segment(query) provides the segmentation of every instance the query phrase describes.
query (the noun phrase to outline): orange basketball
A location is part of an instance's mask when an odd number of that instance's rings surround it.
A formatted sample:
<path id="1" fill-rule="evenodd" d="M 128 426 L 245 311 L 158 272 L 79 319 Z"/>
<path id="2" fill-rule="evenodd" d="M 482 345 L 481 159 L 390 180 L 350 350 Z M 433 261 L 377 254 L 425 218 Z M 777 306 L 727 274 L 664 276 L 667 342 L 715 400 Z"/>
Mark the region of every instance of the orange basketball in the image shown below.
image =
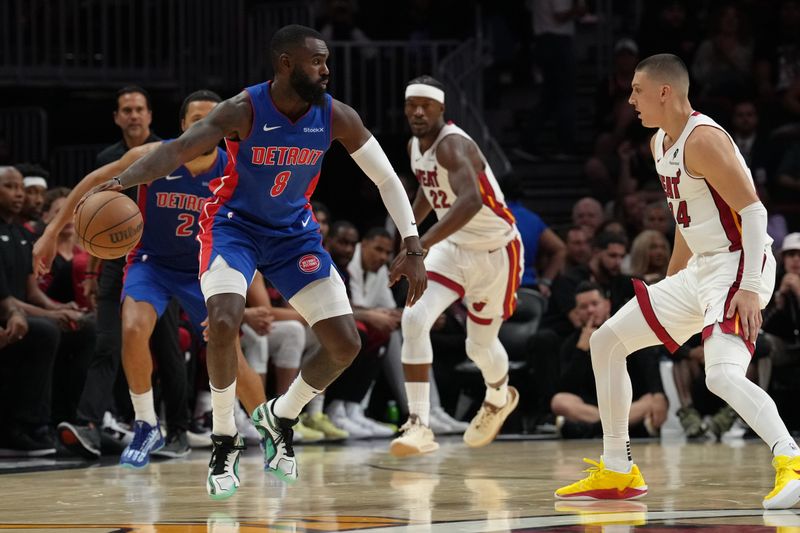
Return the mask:
<path id="1" fill-rule="evenodd" d="M 81 246 L 94 256 L 103 259 L 112 259 L 122 257 L 135 247 L 141 237 L 143 229 L 143 217 L 136 203 L 124 194 L 114 191 L 101 191 L 90 196 L 80 205 L 74 217 L 75 228 Z"/>

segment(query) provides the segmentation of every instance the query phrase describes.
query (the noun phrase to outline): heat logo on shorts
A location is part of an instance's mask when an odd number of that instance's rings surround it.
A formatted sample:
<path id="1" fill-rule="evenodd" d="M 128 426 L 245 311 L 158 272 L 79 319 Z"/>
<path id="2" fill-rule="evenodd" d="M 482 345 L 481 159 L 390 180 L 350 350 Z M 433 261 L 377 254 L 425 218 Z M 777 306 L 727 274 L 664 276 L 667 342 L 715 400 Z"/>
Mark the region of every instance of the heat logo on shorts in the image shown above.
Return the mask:
<path id="1" fill-rule="evenodd" d="M 298 262 L 298 266 L 301 271 L 308 274 L 316 272 L 320 269 L 321 265 L 319 258 L 312 254 L 308 254 L 301 257 Z"/>

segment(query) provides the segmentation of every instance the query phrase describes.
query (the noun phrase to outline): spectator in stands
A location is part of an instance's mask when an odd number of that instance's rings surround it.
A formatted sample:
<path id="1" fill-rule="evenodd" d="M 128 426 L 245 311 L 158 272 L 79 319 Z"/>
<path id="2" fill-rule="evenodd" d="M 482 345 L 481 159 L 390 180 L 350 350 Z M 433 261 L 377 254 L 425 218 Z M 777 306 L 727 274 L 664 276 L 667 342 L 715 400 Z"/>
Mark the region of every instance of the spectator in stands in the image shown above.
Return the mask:
<path id="1" fill-rule="evenodd" d="M 15 167 L 22 173 L 25 192 L 25 200 L 22 211 L 20 215 L 21 221 L 27 230 L 37 237 L 42 233 L 43 227 L 41 220 L 45 193 L 48 188 L 49 173 L 45 169 L 38 165 L 26 164 L 19 164 Z"/>
<path id="2" fill-rule="evenodd" d="M 595 105 L 596 127 L 600 131 L 609 133 L 612 137 L 611 143 L 618 144 L 623 138 L 626 132 L 636 117 L 633 107 L 628 103 L 634 71 L 639 59 L 639 49 L 635 41 L 629 38 L 622 38 L 615 43 L 612 69 L 607 78 L 601 81 L 597 88 L 595 96 Z"/>
<path id="3" fill-rule="evenodd" d="M 644 230 L 634 240 L 631 247 L 630 262 L 630 276 L 644 280 L 647 284 L 652 284 L 665 278 L 671 253 L 670 245 L 666 238 L 661 232 L 654 230 Z"/>
<path id="4" fill-rule="evenodd" d="M 782 274 L 776 284 L 778 288 L 773 301 L 764 313 L 763 329 L 774 336 L 777 340 L 773 345 L 772 357 L 776 364 L 797 363 L 800 356 L 800 233 L 791 233 L 784 239 L 781 251 Z"/>
<path id="5" fill-rule="evenodd" d="M 643 211 L 642 220 L 642 230 L 653 230 L 659 232 L 671 243 L 674 239 L 675 226 L 673 217 L 666 202 L 663 198 L 658 201 L 646 205 Z"/>
<path id="6" fill-rule="evenodd" d="M 761 44 L 756 51 L 756 85 L 760 99 L 772 106 L 769 121 L 778 124 L 796 121 L 800 115 L 800 2 L 796 0 L 782 0 L 777 11 L 776 20 L 767 26 L 772 30 L 763 34 Z"/>
<path id="7" fill-rule="evenodd" d="M 312 201 L 311 204 L 314 216 L 320 226 L 320 230 L 323 240 L 328 236 L 330 226 L 331 216 L 330 211 L 326 205 L 318 201 Z"/>
<path id="8" fill-rule="evenodd" d="M 584 227 L 590 239 L 594 236 L 597 229 L 604 220 L 603 208 L 599 201 L 591 197 L 583 197 L 576 202 L 573 206 L 572 213 L 572 224 Z"/>
<path id="9" fill-rule="evenodd" d="M 388 270 L 382 272 L 386 279 L 382 282 L 375 276 L 371 276 L 368 284 L 365 279 L 353 280 L 349 266 L 359 245 L 358 231 L 350 222 L 338 221 L 331 227 L 326 246 L 346 285 L 362 342 L 361 350 L 353 362 L 326 390 L 327 414 L 336 425 L 348 432 L 351 438 L 388 437 L 395 433 L 392 429 L 365 416 L 361 404 L 374 381 L 381 367 L 380 357 L 384 356 L 385 348 L 392 333 L 399 330 L 401 313 L 395 306 L 394 299 L 382 294 L 381 284 L 388 289 Z M 371 291 L 372 298 L 368 300 L 364 291 Z M 369 271 L 362 263 L 362 274 Z M 380 257 L 384 255 L 382 251 L 375 254 Z M 378 262 L 368 256 L 373 262 L 370 267 Z M 353 294 L 354 285 L 359 294 Z M 366 307 L 370 302 L 373 307 Z"/>
<path id="10" fill-rule="evenodd" d="M 521 286 L 536 289 L 546 297 L 550 296 L 552 281 L 564 266 L 566 255 L 566 246 L 557 234 L 551 230 L 537 214 L 523 206 L 521 202 L 522 194 L 521 185 L 518 177 L 512 174 L 503 179 L 502 188 L 507 205 L 516 219 L 517 226 L 522 238 L 524 250 L 524 267 Z M 541 268 L 542 276 L 538 275 L 538 268 Z"/>
<path id="11" fill-rule="evenodd" d="M 585 228 L 581 226 L 575 225 L 568 228 L 565 233 L 564 239 L 566 250 L 565 264 L 562 272 L 575 267 L 587 265 L 592 254 L 591 245 L 591 237 Z"/>
<path id="12" fill-rule="evenodd" d="M 146 90 L 138 86 L 130 85 L 117 90 L 116 107 L 113 113 L 114 122 L 121 129 L 122 139 L 116 143 L 111 145 L 100 152 L 97 157 L 96 165 L 100 167 L 119 159 L 130 149 L 144 144 L 161 140 L 158 136 L 151 131 L 150 127 L 152 120 L 152 110 L 150 96 Z"/>
<path id="13" fill-rule="evenodd" d="M 576 69 L 574 48 L 575 22 L 587 12 L 584 0 L 537 0 L 528 3 L 532 8 L 535 39 L 535 52 L 542 77 L 542 89 L 535 114 L 536 118 L 531 123 L 531 129 L 525 137 L 533 142 L 545 128 L 543 126 L 548 118 L 553 118 L 557 144 L 555 148 L 556 156 L 568 155 L 574 152 L 574 142 L 576 119 L 575 111 Z M 533 150 L 533 145 L 525 148 Z"/>
<path id="14" fill-rule="evenodd" d="M 591 361 L 589 338 L 609 317 L 610 303 L 603 295 L 601 287 L 593 283 L 584 281 L 579 284 L 576 290 L 576 312 L 579 328 L 563 341 L 561 348 L 561 371 L 559 392 L 552 398 L 551 407 L 554 414 L 561 418 L 556 424 L 564 438 L 590 438 L 602 435 L 599 410 L 597 406 L 596 387 Z M 630 423 L 632 430 L 642 423 L 648 434 L 655 435 L 666 419 L 668 404 L 661 381 L 658 364 L 658 351 L 654 348 L 647 348 L 631 355 L 627 361 L 633 387 L 633 402 L 631 406 Z"/>
<path id="15" fill-rule="evenodd" d="M 25 299 L 32 272 L 31 236 L 23 227 L 15 222 L 24 204 L 23 177 L 14 167 L 0 167 L 0 322 L 3 326 L 0 330 L 0 455 L 40 456 L 55 453 L 54 443 L 50 428 L 51 416 L 52 372 L 61 333 L 56 321 L 43 316 L 27 316 L 19 302 Z M 66 318 L 69 314 L 65 311 L 58 315 Z"/>
<path id="16" fill-rule="evenodd" d="M 601 287 L 602 295 L 611 301 L 611 313 L 615 312 L 634 295 L 633 286 L 629 276 L 621 274 L 621 265 L 626 252 L 626 241 L 617 235 L 606 233 L 597 236 L 593 242 L 593 255 L 586 266 L 580 266 L 569 269 L 555 280 L 549 307 L 545 316 L 544 326 L 554 330 L 558 334 L 564 336 L 572 332 L 575 328 L 581 325 L 575 305 L 575 294 L 577 286 L 583 281 L 591 281 Z"/>
<path id="17" fill-rule="evenodd" d="M 747 23 L 736 4 L 726 4 L 717 8 L 710 18 L 710 29 L 708 37 L 701 42 L 694 57 L 691 70 L 694 79 L 700 87 L 698 97 L 708 105 L 721 105 L 730 109 L 731 99 L 749 91 L 752 81 L 754 47 Z"/>
<path id="18" fill-rule="evenodd" d="M 685 64 L 690 65 L 697 46 L 697 37 L 699 33 L 693 24 L 695 17 L 688 16 L 686 3 L 682 0 L 669 0 L 665 2 L 644 3 L 645 11 L 637 39 L 643 58 L 654 54 L 668 52 L 679 56 Z"/>

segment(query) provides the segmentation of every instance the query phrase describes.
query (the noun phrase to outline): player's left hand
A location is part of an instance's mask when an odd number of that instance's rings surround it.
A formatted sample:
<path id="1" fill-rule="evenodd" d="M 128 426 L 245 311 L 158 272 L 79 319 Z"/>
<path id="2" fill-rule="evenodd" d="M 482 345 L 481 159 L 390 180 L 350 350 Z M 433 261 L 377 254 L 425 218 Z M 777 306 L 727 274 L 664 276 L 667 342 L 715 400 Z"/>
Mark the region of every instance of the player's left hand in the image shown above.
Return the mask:
<path id="1" fill-rule="evenodd" d="M 389 279 L 391 287 L 403 277 L 407 277 L 409 284 L 406 306 L 413 306 L 421 297 L 427 287 L 427 273 L 424 266 L 424 255 L 408 255 L 406 251 L 422 251 L 423 249 L 417 237 L 408 237 L 406 245 L 400 251 L 390 266 Z"/>
<path id="2" fill-rule="evenodd" d="M 732 318 L 738 313 L 742 329 L 743 338 L 755 344 L 755 342 L 762 323 L 759 295 L 754 292 L 742 289 L 738 289 L 731 300 L 726 316 L 728 319 Z"/>

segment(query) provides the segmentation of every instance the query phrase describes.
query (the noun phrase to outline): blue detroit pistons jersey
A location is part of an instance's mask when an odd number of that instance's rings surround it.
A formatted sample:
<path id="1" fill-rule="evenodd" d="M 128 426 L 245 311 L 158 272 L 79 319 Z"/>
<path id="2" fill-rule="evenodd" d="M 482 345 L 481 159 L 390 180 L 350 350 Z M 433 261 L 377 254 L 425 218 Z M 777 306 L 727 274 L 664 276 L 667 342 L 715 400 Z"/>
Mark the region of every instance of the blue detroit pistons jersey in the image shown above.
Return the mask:
<path id="1" fill-rule="evenodd" d="M 142 238 L 138 246 L 129 253 L 128 262 L 137 261 L 152 261 L 176 270 L 196 273 L 198 269 L 199 244 L 197 240 L 198 220 L 205 201 L 211 196 L 210 183 L 224 173 L 228 160 L 227 154 L 221 148 L 216 148 L 217 154 L 216 162 L 205 172 L 194 177 L 184 165 L 167 175 L 146 185 L 139 186 L 138 195 L 138 204 L 144 218 L 144 228 Z"/>
<path id="2" fill-rule="evenodd" d="M 238 216 L 257 225 L 268 234 L 292 234 L 298 231 L 290 227 L 300 219 L 300 232 L 315 231 L 319 228 L 312 216 L 309 201 L 319 178 L 323 157 L 331 142 L 331 128 L 332 98 L 326 93 L 323 105 L 312 107 L 294 123 L 276 108 L 270 94 L 270 81 L 246 88 L 251 101 L 253 116 L 251 131 L 247 137 L 239 141 L 226 140 L 230 162 L 223 178 L 211 187 L 216 197 L 209 207 L 215 212 L 234 218 Z"/>

